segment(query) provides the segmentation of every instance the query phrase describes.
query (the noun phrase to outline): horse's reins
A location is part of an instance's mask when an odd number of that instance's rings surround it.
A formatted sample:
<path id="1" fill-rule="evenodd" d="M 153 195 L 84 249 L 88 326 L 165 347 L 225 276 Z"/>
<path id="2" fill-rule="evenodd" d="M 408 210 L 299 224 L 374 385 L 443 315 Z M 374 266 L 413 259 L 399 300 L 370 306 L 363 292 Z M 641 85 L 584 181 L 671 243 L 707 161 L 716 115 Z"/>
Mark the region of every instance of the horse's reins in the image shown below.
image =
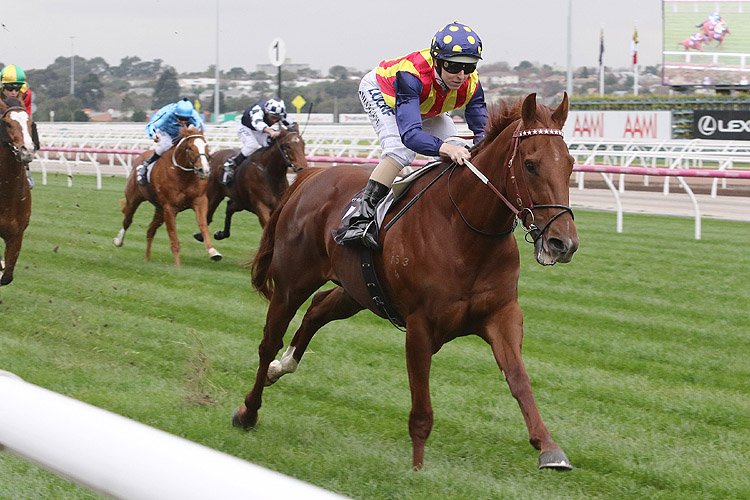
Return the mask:
<path id="1" fill-rule="evenodd" d="M 522 130 L 522 120 L 518 125 L 512 136 L 511 146 L 508 153 L 506 164 L 511 176 L 511 182 L 515 189 L 517 208 L 468 160 L 464 160 L 464 163 L 469 169 L 476 176 L 496 194 L 512 212 L 520 223 L 522 228 L 526 233 L 526 240 L 530 234 L 533 244 L 541 237 L 553 222 L 565 213 L 569 213 L 573 218 L 573 210 L 568 206 L 557 204 L 545 204 L 535 205 L 526 186 L 529 202 L 528 208 L 524 206 L 517 180 L 513 167 L 513 163 L 520 143 L 523 138 L 539 135 L 554 135 L 563 136 L 562 130 L 547 128 Z M 558 208 L 562 210 L 549 219 L 541 229 L 535 225 L 534 208 Z M 525 217 L 531 215 L 531 222 L 526 226 Z M 477 231 L 473 226 L 469 225 L 473 230 Z M 513 227 L 509 232 L 515 228 L 515 222 Z"/>
<path id="2" fill-rule="evenodd" d="M 189 139 L 194 138 L 203 138 L 203 136 L 199 134 L 192 135 L 181 138 L 175 147 L 172 156 L 173 166 L 177 167 L 184 171 L 188 172 L 199 173 L 202 169 L 196 166 L 195 167 L 195 162 L 191 168 L 187 167 L 183 167 L 176 162 L 176 155 L 177 151 L 182 143 Z M 208 155 L 205 153 L 200 153 L 195 161 L 200 158 L 201 156 L 205 156 L 208 162 Z"/>

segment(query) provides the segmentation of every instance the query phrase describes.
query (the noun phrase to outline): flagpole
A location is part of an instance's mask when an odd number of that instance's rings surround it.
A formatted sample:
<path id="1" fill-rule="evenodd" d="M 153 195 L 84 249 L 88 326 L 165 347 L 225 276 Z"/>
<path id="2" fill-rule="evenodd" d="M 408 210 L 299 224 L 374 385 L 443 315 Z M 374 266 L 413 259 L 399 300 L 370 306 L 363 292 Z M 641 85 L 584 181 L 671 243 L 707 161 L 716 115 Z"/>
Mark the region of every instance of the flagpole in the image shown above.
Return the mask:
<path id="1" fill-rule="evenodd" d="M 604 44 L 603 25 L 600 34 L 600 49 L 599 60 L 600 86 L 599 84 L 600 97 L 604 97 L 604 67 L 603 58 L 604 48 Z"/>
<path id="2" fill-rule="evenodd" d="M 638 40 L 637 27 L 634 27 L 632 46 L 633 67 L 634 71 L 634 95 L 638 96 L 639 91 L 638 80 L 638 71 L 637 50 Z"/>
<path id="3" fill-rule="evenodd" d="M 569 0 L 568 4 L 568 10 L 567 27 L 568 31 L 567 36 L 567 82 L 566 89 L 569 96 L 573 96 L 573 87 L 572 64 L 572 0 Z"/>

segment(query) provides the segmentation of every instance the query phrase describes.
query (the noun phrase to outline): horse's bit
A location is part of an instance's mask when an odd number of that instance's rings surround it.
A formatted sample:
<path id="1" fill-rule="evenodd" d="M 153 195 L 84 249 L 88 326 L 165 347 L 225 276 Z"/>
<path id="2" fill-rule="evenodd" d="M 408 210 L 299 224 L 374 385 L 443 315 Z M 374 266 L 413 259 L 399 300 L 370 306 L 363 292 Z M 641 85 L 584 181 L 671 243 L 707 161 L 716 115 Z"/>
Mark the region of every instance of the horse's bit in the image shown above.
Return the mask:
<path id="1" fill-rule="evenodd" d="M 483 174 L 468 160 L 463 161 L 471 171 L 499 197 L 514 214 L 526 233 L 525 240 L 534 244 L 545 232 L 549 228 L 550 224 L 563 215 L 569 213 L 573 218 L 573 210 L 568 206 L 557 204 L 548 204 L 534 205 L 527 187 L 529 206 L 524 207 L 513 166 L 513 161 L 516 155 L 520 142 L 524 138 L 537 135 L 554 135 L 563 136 L 562 130 L 548 128 L 521 130 L 522 122 L 521 120 L 513 134 L 511 144 L 505 164 L 507 165 L 515 191 L 517 208 L 491 183 L 487 177 Z M 541 229 L 534 224 L 535 220 L 533 208 L 558 208 L 562 210 L 549 219 Z M 525 219 L 528 216 L 532 217 L 530 223 L 526 226 Z M 530 235 L 532 240 L 527 240 Z"/>
<path id="2" fill-rule="evenodd" d="M 184 167 L 180 165 L 176 162 L 176 153 L 182 143 L 192 138 L 203 138 L 203 135 L 195 134 L 197 135 L 192 135 L 181 138 L 175 147 L 172 157 L 173 166 L 177 167 L 184 171 L 188 172 L 192 172 L 200 176 L 201 168 L 196 165 L 197 160 L 202 156 L 206 157 L 206 161 L 210 160 L 209 159 L 207 153 L 200 153 L 194 161 L 192 167 Z"/>

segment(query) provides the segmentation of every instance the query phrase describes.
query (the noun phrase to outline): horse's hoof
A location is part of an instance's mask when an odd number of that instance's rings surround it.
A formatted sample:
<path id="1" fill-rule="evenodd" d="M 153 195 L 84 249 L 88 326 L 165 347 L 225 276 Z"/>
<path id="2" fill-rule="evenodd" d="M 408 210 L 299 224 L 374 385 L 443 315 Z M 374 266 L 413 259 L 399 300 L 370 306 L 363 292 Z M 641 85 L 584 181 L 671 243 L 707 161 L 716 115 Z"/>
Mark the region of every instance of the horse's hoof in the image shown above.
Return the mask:
<path id="1" fill-rule="evenodd" d="M 540 469 L 554 469 L 560 471 L 572 470 L 573 468 L 564 452 L 560 448 L 543 452 L 539 456 L 538 461 Z"/>
<path id="2" fill-rule="evenodd" d="M 221 260 L 222 260 L 223 256 L 214 248 L 213 248 L 209 250 L 209 255 L 211 260 L 217 262 Z"/>
<path id="3" fill-rule="evenodd" d="M 121 247 L 123 246 L 123 242 L 117 238 L 113 238 L 113 245 L 117 247 Z"/>
<path id="4" fill-rule="evenodd" d="M 257 422 L 257 411 L 255 419 L 248 424 L 247 425 L 243 424 L 240 418 L 239 414 L 243 407 L 241 407 L 234 412 L 232 419 L 232 426 L 238 428 L 242 429 L 247 430 L 254 427 Z"/>
<path id="5" fill-rule="evenodd" d="M 202 242 L 204 241 L 201 233 L 194 233 L 193 236 L 197 241 Z"/>
<path id="6" fill-rule="evenodd" d="M 223 230 L 219 230 L 214 233 L 214 237 L 216 240 L 220 240 L 224 239 L 229 236 L 227 235 L 226 237 Z"/>

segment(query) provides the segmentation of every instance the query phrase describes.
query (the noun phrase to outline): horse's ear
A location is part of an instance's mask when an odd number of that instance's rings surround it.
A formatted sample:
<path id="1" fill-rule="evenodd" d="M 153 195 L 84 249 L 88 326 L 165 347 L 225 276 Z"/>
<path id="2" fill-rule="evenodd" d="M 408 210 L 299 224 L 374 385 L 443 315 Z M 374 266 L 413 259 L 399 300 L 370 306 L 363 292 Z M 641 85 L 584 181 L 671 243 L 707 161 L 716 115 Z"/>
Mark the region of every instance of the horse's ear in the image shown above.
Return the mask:
<path id="1" fill-rule="evenodd" d="M 527 96 L 524 101 L 522 105 L 522 115 L 521 113 L 522 120 L 525 126 L 529 126 L 535 121 L 536 113 L 536 93 L 532 93 Z"/>
<path id="2" fill-rule="evenodd" d="M 561 103 L 555 110 L 552 115 L 552 120 L 562 129 L 567 119 L 569 108 L 569 102 L 567 92 L 564 92 L 563 99 Z"/>

